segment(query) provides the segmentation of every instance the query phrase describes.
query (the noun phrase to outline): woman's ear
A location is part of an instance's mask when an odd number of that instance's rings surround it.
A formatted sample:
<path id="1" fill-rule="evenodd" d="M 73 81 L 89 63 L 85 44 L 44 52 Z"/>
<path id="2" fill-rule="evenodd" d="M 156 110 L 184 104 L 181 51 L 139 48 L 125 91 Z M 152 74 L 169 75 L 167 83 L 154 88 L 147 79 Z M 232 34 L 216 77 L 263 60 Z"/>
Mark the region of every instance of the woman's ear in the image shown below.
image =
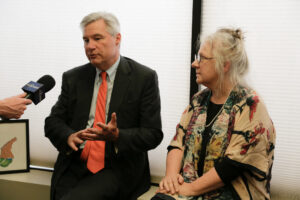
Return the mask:
<path id="1" fill-rule="evenodd" d="M 229 61 L 226 61 L 224 65 L 224 73 L 226 73 L 230 70 L 231 64 Z"/>

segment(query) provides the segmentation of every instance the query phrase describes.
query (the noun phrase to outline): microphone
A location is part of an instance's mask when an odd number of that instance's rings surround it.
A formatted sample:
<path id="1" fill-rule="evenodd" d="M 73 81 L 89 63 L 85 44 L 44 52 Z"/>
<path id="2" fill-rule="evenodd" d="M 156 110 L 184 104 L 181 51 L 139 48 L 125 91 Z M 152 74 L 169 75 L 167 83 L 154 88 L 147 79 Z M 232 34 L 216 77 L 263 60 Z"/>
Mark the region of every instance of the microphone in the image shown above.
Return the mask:
<path id="1" fill-rule="evenodd" d="M 45 97 L 45 93 L 52 89 L 55 85 L 55 81 L 53 77 L 49 75 L 44 75 L 36 82 L 31 81 L 21 88 L 27 94 L 25 98 L 27 99 L 31 99 L 36 106 L 39 102 L 41 102 Z"/>

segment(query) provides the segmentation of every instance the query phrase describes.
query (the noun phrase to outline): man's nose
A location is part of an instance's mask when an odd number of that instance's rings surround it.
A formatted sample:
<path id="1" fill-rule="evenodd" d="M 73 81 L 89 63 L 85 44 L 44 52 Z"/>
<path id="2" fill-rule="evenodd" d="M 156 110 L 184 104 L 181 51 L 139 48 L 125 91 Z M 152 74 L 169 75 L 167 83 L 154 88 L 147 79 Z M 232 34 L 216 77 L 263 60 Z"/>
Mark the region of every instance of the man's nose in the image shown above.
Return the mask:
<path id="1" fill-rule="evenodd" d="M 90 42 L 86 43 L 86 48 L 89 49 L 95 49 L 95 42 L 93 41 L 88 41 Z"/>

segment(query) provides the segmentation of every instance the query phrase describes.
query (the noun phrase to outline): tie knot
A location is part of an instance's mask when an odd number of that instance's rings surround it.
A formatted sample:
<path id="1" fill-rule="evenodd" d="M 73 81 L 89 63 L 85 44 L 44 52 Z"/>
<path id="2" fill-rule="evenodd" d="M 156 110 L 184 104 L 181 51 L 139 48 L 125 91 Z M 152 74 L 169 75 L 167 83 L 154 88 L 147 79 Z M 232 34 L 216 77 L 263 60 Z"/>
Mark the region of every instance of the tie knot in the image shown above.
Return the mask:
<path id="1" fill-rule="evenodd" d="M 102 79 L 102 80 L 106 80 L 107 74 L 107 72 L 103 71 L 100 73 L 100 75 Z"/>

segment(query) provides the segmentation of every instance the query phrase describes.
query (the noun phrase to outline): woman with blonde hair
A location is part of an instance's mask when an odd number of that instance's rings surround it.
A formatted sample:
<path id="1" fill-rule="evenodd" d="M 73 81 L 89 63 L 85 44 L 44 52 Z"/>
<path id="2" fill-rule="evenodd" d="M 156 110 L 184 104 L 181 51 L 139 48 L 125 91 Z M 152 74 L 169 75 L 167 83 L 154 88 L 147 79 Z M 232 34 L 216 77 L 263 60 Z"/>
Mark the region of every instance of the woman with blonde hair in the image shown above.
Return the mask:
<path id="1" fill-rule="evenodd" d="M 177 126 L 175 135 L 168 148 L 166 173 L 160 184 L 159 190 L 153 200 L 168 198 L 200 200 L 209 199 L 270 199 L 270 187 L 271 171 L 274 157 L 275 135 L 275 130 L 265 105 L 257 93 L 246 85 L 243 78 L 249 67 L 248 60 L 244 45 L 244 37 L 241 29 L 222 28 L 204 39 L 192 65 L 196 70 L 196 82 L 207 87 L 195 94 L 187 108 L 183 112 L 180 122 Z"/>

